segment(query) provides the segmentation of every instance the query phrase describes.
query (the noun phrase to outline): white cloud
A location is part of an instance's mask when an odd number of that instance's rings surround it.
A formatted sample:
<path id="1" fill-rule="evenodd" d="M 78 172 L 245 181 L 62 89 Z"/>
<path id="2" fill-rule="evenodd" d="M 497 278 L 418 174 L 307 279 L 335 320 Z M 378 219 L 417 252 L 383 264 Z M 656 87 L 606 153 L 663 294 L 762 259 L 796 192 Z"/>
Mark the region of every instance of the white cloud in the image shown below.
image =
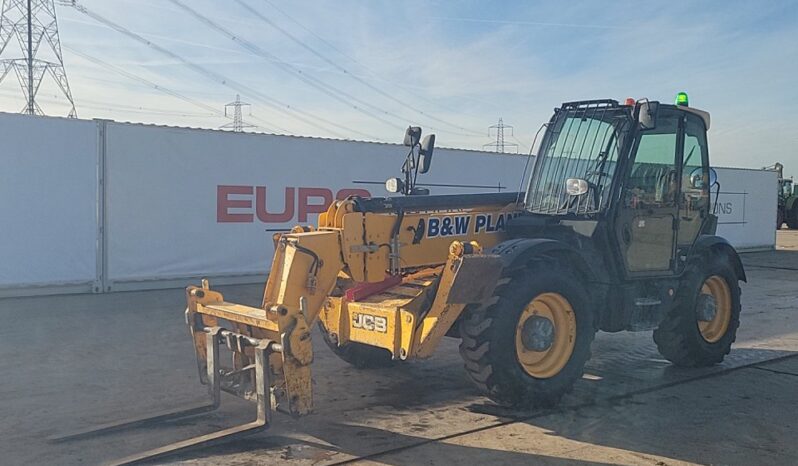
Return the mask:
<path id="1" fill-rule="evenodd" d="M 402 117 L 389 126 L 357 111 L 354 104 L 344 104 L 303 83 L 298 73 L 251 53 L 164 0 L 118 1 L 83 0 L 85 6 L 205 68 L 256 91 L 240 93 L 251 103 L 256 117 L 300 134 L 331 135 L 307 123 L 285 115 L 285 109 L 272 107 L 262 96 L 277 99 L 303 111 L 386 140 L 400 140 L 395 127 L 415 122 L 437 130 L 442 145 L 478 148 L 489 141 L 486 129 L 500 117 L 515 126 L 516 136 L 526 144 L 560 101 L 593 98 L 649 97 L 669 101 L 678 90 L 688 90 L 693 104 L 712 112 L 711 149 L 714 164 L 758 167 L 781 161 L 798 175 L 798 124 L 789 114 L 798 97 L 795 82 L 798 71 L 798 13 L 791 2 L 713 2 L 665 4 L 636 2 L 505 2 L 486 12 L 484 2 L 468 1 L 454 3 L 417 0 L 398 2 L 244 0 L 346 70 L 328 64 L 230 1 L 192 0 L 187 4 L 274 55 L 283 62 L 338 89 Z M 218 108 L 234 98 L 237 89 L 196 73 L 179 63 L 70 9 L 59 8 L 62 43 Z M 183 125 L 216 127 L 226 122 L 222 118 L 198 116 L 205 111 L 91 63 L 65 50 L 69 77 L 82 117 L 100 117 Z M 435 118 L 426 118 L 368 88 L 347 74 L 359 77 Z M 16 112 L 22 103 L 13 100 L 14 83 L 3 83 L 0 108 Z M 311 29 L 303 30 L 269 5 L 270 1 Z"/>

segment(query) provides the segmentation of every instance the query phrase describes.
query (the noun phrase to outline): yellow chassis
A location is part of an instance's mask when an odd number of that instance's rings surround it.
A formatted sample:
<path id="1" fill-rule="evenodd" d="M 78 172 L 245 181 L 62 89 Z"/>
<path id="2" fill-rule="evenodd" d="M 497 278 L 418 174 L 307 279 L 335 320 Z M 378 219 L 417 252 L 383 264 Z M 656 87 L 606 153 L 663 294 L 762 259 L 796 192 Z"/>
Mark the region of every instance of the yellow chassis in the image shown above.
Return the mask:
<path id="1" fill-rule="evenodd" d="M 207 329 L 221 327 L 241 336 L 272 343 L 281 350 L 269 354 L 272 399 L 280 401 L 292 415 L 303 415 L 312 411 L 311 367 L 313 352 L 310 335 L 311 326 L 319 320 L 331 340 L 340 345 L 357 342 L 385 349 L 399 360 L 429 357 L 468 304 L 479 304 L 491 295 L 501 272 L 501 262 L 497 256 L 482 254 L 482 248 L 491 248 L 505 238 L 501 224 L 516 212 L 516 205 L 488 205 L 463 209 L 441 209 L 421 212 L 379 213 L 357 212 L 352 200 L 337 201 L 319 218 L 319 228 L 297 227 L 290 233 L 275 236 L 275 254 L 260 308 L 226 302 L 221 293 L 211 290 L 207 282 L 187 289 L 187 319 L 194 339 L 201 376 L 207 383 Z M 228 345 L 234 354 L 232 371 L 246 383 L 253 359 L 252 346 Z M 347 298 L 346 291 L 360 288 L 360 296 Z"/>

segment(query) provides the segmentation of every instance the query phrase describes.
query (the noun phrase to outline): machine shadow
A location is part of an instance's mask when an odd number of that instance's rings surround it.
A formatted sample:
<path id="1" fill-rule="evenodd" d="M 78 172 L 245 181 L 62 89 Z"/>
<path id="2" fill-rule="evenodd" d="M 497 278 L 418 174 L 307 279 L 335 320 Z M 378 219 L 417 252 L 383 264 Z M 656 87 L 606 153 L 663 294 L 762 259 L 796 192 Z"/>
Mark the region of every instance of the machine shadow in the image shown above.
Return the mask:
<path id="1" fill-rule="evenodd" d="M 798 410 L 798 352 L 741 348 L 735 351 L 743 354 L 742 359 L 767 360 L 761 364 L 732 367 L 716 366 L 712 368 L 688 369 L 672 366 L 665 369 L 661 383 L 576 404 L 562 406 L 557 409 L 529 414 L 526 418 L 517 417 L 511 410 L 488 403 L 476 403 L 468 407 L 473 411 L 497 416 L 508 422 L 517 422 L 550 432 L 555 436 L 581 443 L 631 452 L 637 455 L 654 455 L 697 464 L 747 464 L 735 455 L 746 449 L 774 455 L 770 457 L 762 456 L 762 464 L 787 464 L 798 455 L 796 446 L 785 447 L 779 443 L 792 436 L 791 427 Z M 766 369 L 772 363 L 778 364 L 787 363 L 796 369 L 787 373 Z"/>
<path id="2" fill-rule="evenodd" d="M 773 374 L 763 371 L 761 378 L 734 374 L 753 370 L 749 364 L 740 367 L 719 365 L 711 368 L 687 369 L 670 366 L 663 368 L 658 382 L 638 385 L 628 391 L 590 392 L 584 385 L 611 382 L 612 373 L 602 380 L 582 380 L 576 385 L 582 385 L 557 408 L 522 411 L 497 406 L 488 400 L 467 404 L 474 397 L 471 390 L 448 392 L 448 403 L 467 401 L 463 409 L 475 414 L 492 416 L 488 423 L 458 425 L 444 433 L 422 423 L 404 423 L 398 429 L 360 425 L 376 421 L 366 408 L 348 412 L 349 424 L 326 420 L 339 417 L 326 417 L 321 406 L 316 414 L 295 423 L 282 415 L 274 421 L 319 441 L 302 440 L 289 434 L 269 433 L 192 453 L 182 458 L 193 459 L 245 453 L 254 464 L 273 456 L 278 448 L 282 459 L 308 460 L 328 464 L 355 458 L 364 458 L 391 465 L 402 466 L 422 463 L 507 464 L 612 464 L 600 462 L 604 455 L 597 455 L 597 461 L 581 461 L 535 451 L 535 442 L 552 435 L 578 444 L 623 451 L 636 455 L 654 455 L 681 461 L 700 463 L 733 463 L 735 439 L 745 439 L 747 444 L 762 444 L 761 434 L 767 437 L 767 429 L 756 429 L 757 422 L 793 416 L 798 412 L 783 407 L 798 406 L 798 378 L 785 376 L 781 383 L 763 389 L 760 382 Z M 398 405 L 395 392 L 420 389 L 422 385 L 408 386 L 401 379 L 394 385 L 385 385 L 367 404 L 410 409 L 431 410 L 444 405 L 441 399 L 420 396 L 428 401 Z M 513 437 L 494 441 L 499 448 L 458 445 L 456 439 L 462 435 L 491 429 L 501 424 L 514 429 Z M 744 361 L 795 361 L 798 352 L 741 348 L 736 350 Z M 727 416 L 717 416 L 714 412 L 732 409 L 742 422 L 731 422 Z M 420 378 L 415 366 L 409 365 L 401 370 Z"/>
<path id="3" fill-rule="evenodd" d="M 323 438 L 325 442 L 332 440 L 335 446 L 311 442 L 301 442 L 289 437 L 264 436 L 262 443 L 252 439 L 241 440 L 181 457 L 181 460 L 198 460 L 247 451 L 252 457 L 246 464 L 271 464 L 266 461 L 258 461 L 259 454 L 281 448 L 280 459 L 306 461 L 312 464 L 337 464 L 360 460 L 368 460 L 376 463 L 397 466 L 416 466 L 420 464 L 493 464 L 502 465 L 527 464 L 559 466 L 573 465 L 578 466 L 610 465 L 614 463 L 598 461 L 585 461 L 542 454 L 460 445 L 421 436 L 408 435 L 368 426 L 333 423 L 315 431 L 311 429 L 309 434 Z M 381 449 L 375 450 L 374 445 L 380 445 Z"/>

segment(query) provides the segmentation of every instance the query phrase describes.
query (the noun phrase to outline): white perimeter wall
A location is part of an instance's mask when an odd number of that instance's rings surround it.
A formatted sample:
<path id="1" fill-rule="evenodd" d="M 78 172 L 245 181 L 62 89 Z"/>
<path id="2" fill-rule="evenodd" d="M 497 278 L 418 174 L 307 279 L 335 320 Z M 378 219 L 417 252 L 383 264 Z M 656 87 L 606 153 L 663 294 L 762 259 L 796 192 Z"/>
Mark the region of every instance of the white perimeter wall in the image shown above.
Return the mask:
<path id="1" fill-rule="evenodd" d="M 777 173 L 773 171 L 730 168 L 716 168 L 720 190 L 715 207 L 715 212 L 718 217 L 718 235 L 725 238 L 738 249 L 769 249 L 774 247 L 776 238 L 776 218 L 778 183 Z M 712 200 L 715 201 L 715 192 L 713 187 Z"/>
<path id="2" fill-rule="evenodd" d="M 216 282 L 242 282 L 261 280 L 270 263 L 273 231 L 283 231 L 298 223 L 314 224 L 321 205 L 353 189 L 384 197 L 383 180 L 397 174 L 406 153 L 404 146 L 307 138 L 246 134 L 106 122 L 0 114 L 0 296 L 77 291 L 109 291 L 183 285 L 197 276 L 224 277 Z M 719 233 L 740 249 L 774 248 L 775 240 L 776 177 L 774 172 L 718 168 L 721 193 L 718 201 Z M 432 194 L 517 191 L 526 157 L 468 151 L 436 149 L 432 171 L 418 180 L 431 186 Z"/>
<path id="3" fill-rule="evenodd" d="M 272 232 L 287 230 L 298 223 L 315 224 L 320 206 L 331 201 L 343 189 L 359 189 L 376 196 L 385 196 L 384 179 L 398 175 L 407 150 L 403 146 L 306 138 L 260 135 L 108 123 L 106 137 L 106 206 L 108 285 L 114 289 L 126 282 L 208 275 L 255 274 L 267 272 L 273 251 Z M 437 149 L 434 154 L 432 171 L 418 177 L 421 183 L 454 185 L 450 187 L 430 186 L 433 194 L 517 191 L 526 157 Z"/>
<path id="4" fill-rule="evenodd" d="M 8 114 L 0 114 L 0 294 L 22 294 L 42 292 L 44 288 L 70 286 L 74 290 L 91 291 L 98 280 L 98 142 L 98 122 Z"/>

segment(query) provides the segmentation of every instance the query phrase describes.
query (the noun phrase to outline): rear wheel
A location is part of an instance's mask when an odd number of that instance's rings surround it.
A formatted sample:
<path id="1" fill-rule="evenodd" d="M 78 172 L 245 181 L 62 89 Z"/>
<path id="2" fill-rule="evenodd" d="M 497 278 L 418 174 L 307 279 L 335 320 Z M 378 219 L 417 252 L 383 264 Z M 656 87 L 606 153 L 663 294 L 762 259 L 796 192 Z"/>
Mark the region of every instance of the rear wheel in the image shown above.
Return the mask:
<path id="1" fill-rule="evenodd" d="M 337 341 L 329 335 L 325 327 L 319 321 L 319 326 L 324 340 L 328 347 L 341 359 L 353 366 L 359 369 L 370 369 L 388 367 L 392 366 L 397 362 L 392 359 L 392 353 L 385 349 L 372 346 L 357 342 L 349 342 L 339 346 Z"/>
<path id="2" fill-rule="evenodd" d="M 777 210 L 777 219 L 776 228 L 777 230 L 781 229 L 782 226 L 784 222 L 784 214 L 783 209 L 779 208 Z"/>
<path id="3" fill-rule="evenodd" d="M 736 336 L 741 308 L 740 297 L 741 293 L 737 277 L 727 256 L 716 256 L 705 262 L 697 261 L 689 266 L 680 284 L 675 305 L 654 333 L 654 339 L 661 354 L 670 361 L 679 366 L 696 367 L 707 366 L 720 363 L 729 352 Z"/>
<path id="4" fill-rule="evenodd" d="M 462 341 L 460 349 L 468 375 L 481 391 L 498 403 L 506 405 L 535 406 L 549 406 L 557 402 L 583 374 L 584 365 L 590 356 L 590 347 L 595 334 L 592 311 L 582 282 L 571 272 L 551 263 L 539 263 L 531 267 L 516 271 L 509 277 L 503 278 L 494 294 L 494 303 L 482 308 L 469 310 L 460 326 Z"/>

